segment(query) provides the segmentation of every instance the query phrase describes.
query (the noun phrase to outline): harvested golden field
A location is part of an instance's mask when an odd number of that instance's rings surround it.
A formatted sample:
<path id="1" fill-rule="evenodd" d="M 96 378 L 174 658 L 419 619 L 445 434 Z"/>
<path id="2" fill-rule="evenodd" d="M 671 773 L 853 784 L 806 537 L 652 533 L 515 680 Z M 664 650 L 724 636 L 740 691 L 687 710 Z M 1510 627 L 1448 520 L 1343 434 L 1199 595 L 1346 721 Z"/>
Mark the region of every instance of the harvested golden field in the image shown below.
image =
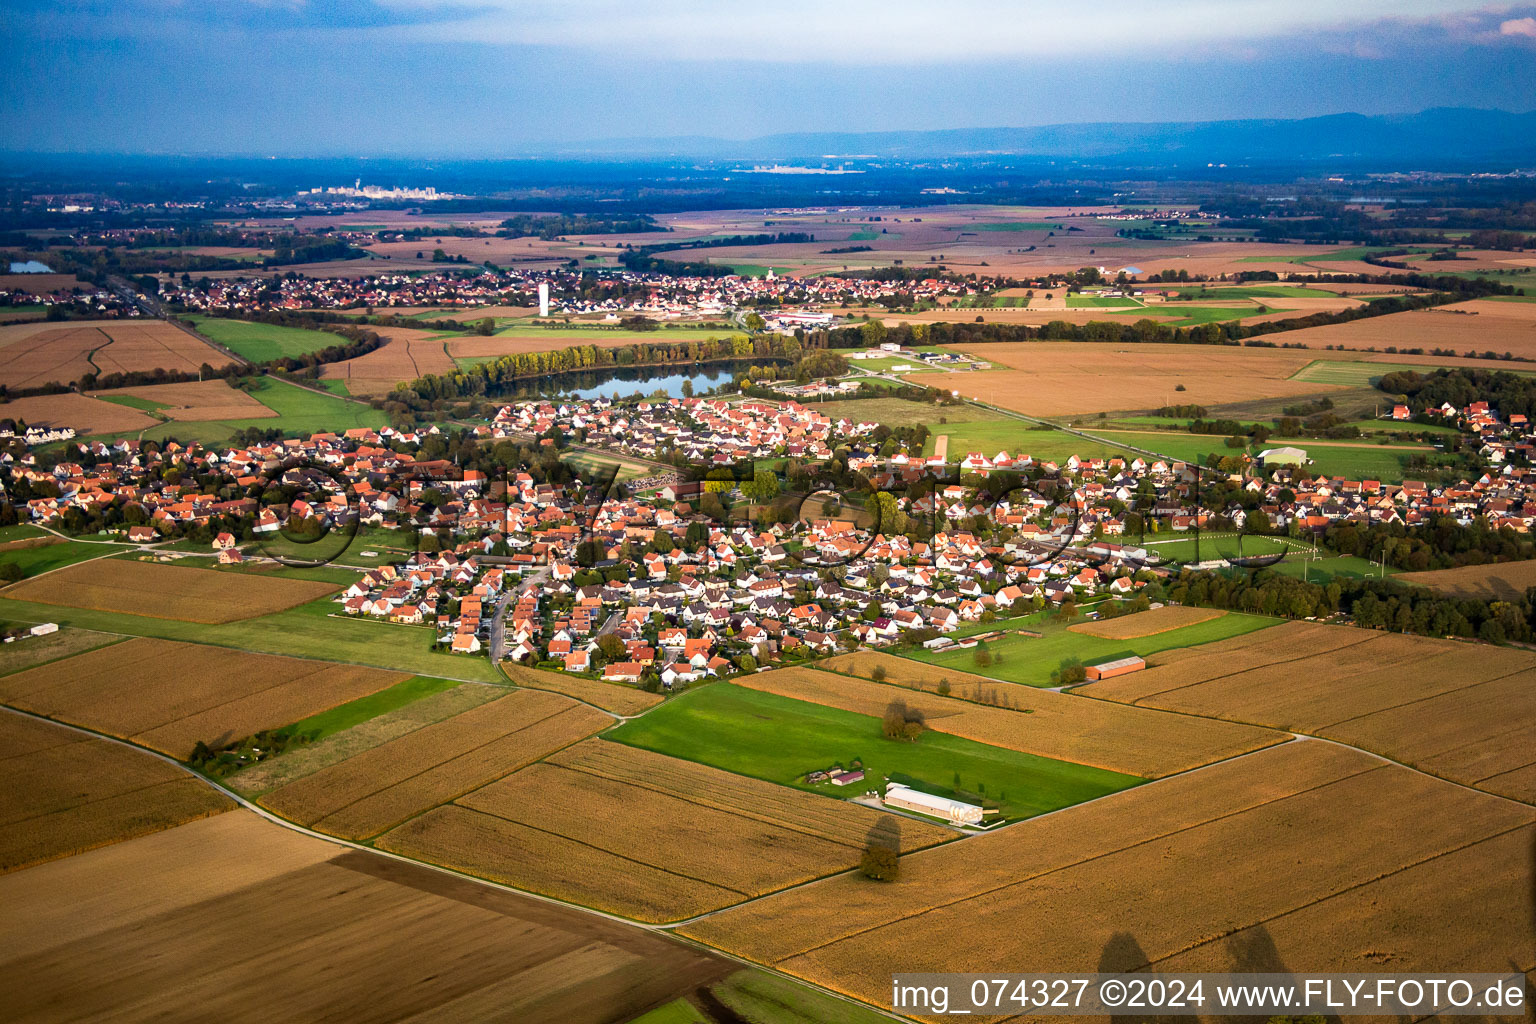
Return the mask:
<path id="1" fill-rule="evenodd" d="M 23 291 L 34 295 L 61 294 L 72 294 L 76 289 L 95 290 L 96 286 L 81 281 L 71 274 L 40 274 L 0 274 L 0 291 Z"/>
<path id="2" fill-rule="evenodd" d="M 1536 313 L 1530 303 L 1481 300 L 1428 309 L 1409 311 L 1287 333 L 1286 341 L 1320 349 L 1329 344 L 1347 349 L 1382 348 L 1392 345 L 1402 348 L 1449 348 L 1458 353 L 1492 351 L 1501 355 L 1507 351 L 1518 357 L 1536 358 Z"/>
<path id="3" fill-rule="evenodd" d="M 662 702 L 663 697 L 636 688 L 508 663 L 503 665 L 503 670 L 512 681 L 521 687 L 557 692 L 598 707 L 617 715 L 628 716 L 638 714 Z"/>
<path id="4" fill-rule="evenodd" d="M 1179 345 L 1069 342 L 1032 342 L 961 345 L 956 348 L 1001 368 L 983 371 L 910 374 L 913 381 L 1033 415 L 1048 416 L 1161 407 L 1171 402 L 1213 404 L 1336 390 L 1331 386 L 1291 380 L 1292 375 L 1317 356 L 1292 350 Z"/>
<path id="5" fill-rule="evenodd" d="M 248 393 L 232 388 L 222 379 L 125 388 L 93 393 L 93 397 L 108 399 L 119 396 L 130 396 L 163 405 L 157 412 L 168 419 L 187 422 L 229 419 L 244 419 L 276 417 L 277 413 Z"/>
<path id="6" fill-rule="evenodd" d="M 0 983 L 8 993 L 6 1018 L 19 1024 L 110 1019 L 128 1024 L 164 1021 L 170 1008 L 197 1008 L 169 1016 L 228 1021 L 270 1019 L 390 1024 L 394 1022 L 547 1021 L 598 1024 L 630 1019 L 739 969 L 711 954 L 634 928 L 366 852 L 350 850 L 282 828 L 246 811 L 237 811 L 1 878 Z"/>
<path id="7" fill-rule="evenodd" d="M 577 744 L 462 797 L 379 838 L 378 845 L 506 883 L 649 922 L 683 918 L 854 867 L 873 829 L 893 828 L 901 849 L 907 852 L 956 838 L 953 832 L 926 823 L 898 820 L 875 810 L 594 738 Z"/>
<path id="8" fill-rule="evenodd" d="M 684 934 L 879 1005 L 888 997 L 891 963 L 913 972 L 952 970 L 955 948 L 963 946 L 977 971 L 1004 970 L 1022 962 L 1042 971 L 1159 969 L 1172 958 L 1213 963 L 1246 947 L 1234 934 L 1267 959 L 1245 970 L 1378 970 L 1383 951 L 1396 971 L 1433 970 L 1484 962 L 1533 967 L 1536 926 L 1521 898 L 1467 902 L 1464 892 L 1438 879 L 1492 873 L 1483 889 L 1526 894 L 1536 880 L 1529 855 L 1497 859 L 1498 852 L 1530 848 L 1536 811 L 1466 790 L 1337 746 L 1299 740 L 965 841 L 905 856 L 899 881 L 875 885 L 853 874 L 827 879 L 686 925 Z M 1362 929 L 1361 911 L 1379 921 L 1447 919 L 1479 938 L 1467 951 Z"/>
<path id="9" fill-rule="evenodd" d="M 518 689 L 498 699 L 411 732 L 266 793 L 261 802 L 279 814 L 324 832 L 350 838 L 373 836 L 428 808 L 445 803 L 537 760 L 612 723 L 610 716 L 553 693 Z"/>
<path id="10" fill-rule="evenodd" d="M 184 771 L 148 755 L 50 723 L 7 712 L 0 713 L 0 875 L 232 809 L 235 803 Z"/>
<path id="11" fill-rule="evenodd" d="M 216 745 L 290 723 L 385 688 L 408 677 L 404 673 L 155 639 L 136 638 L 0 678 L 0 700 L 26 710 L 133 741 L 183 759 L 199 740 Z"/>
<path id="12" fill-rule="evenodd" d="M 5 366 L 0 371 L 0 383 L 13 389 L 40 386 L 54 381 L 68 385 L 87 373 L 104 374 L 162 369 L 196 373 L 204 363 L 220 368 L 232 360 L 185 331 L 159 320 L 105 320 L 68 323 L 32 323 L 0 327 L 0 352 L 4 352 Z"/>
<path id="13" fill-rule="evenodd" d="M 0 416 L 24 421 L 30 426 L 71 427 L 80 435 L 135 433 L 157 425 L 159 421 L 138 410 L 73 392 L 16 398 L 0 405 Z"/>
<path id="14" fill-rule="evenodd" d="M 1522 598 L 1529 587 L 1536 586 L 1536 561 L 1514 561 L 1421 572 L 1400 574 L 1396 579 L 1425 586 L 1439 594 L 1460 599 L 1504 600 L 1509 601 Z"/>
<path id="15" fill-rule="evenodd" d="M 1271 726 L 1340 740 L 1454 781 L 1536 803 L 1536 791 L 1517 773 L 1536 759 L 1536 655 L 1523 650 L 1361 630 L 1348 626 L 1313 626 L 1303 632 L 1282 625 L 1283 635 L 1262 646 L 1240 637 L 1202 648 L 1196 657 L 1168 662 L 1139 673 L 1081 687 L 1079 693 L 1151 707 Z M 1274 643 L 1288 634 L 1301 642 L 1288 646 Z"/>
<path id="16" fill-rule="evenodd" d="M 445 351 L 445 343 L 437 332 L 416 329 L 379 327 L 373 329 L 387 340 L 377 349 L 356 358 L 324 365 L 320 377 L 346 380 L 348 392 L 354 395 L 385 394 L 401 383 L 411 381 L 426 374 L 440 374 L 452 372 L 457 366 Z"/>
<path id="17" fill-rule="evenodd" d="M 897 696 L 922 713 L 929 729 L 1009 749 L 1150 778 L 1160 777 L 1282 741 L 1284 737 L 1270 730 L 1168 714 L 1152 717 L 1126 715 L 1111 702 L 1086 700 L 1071 695 L 959 673 L 887 655 L 863 653 L 832 658 L 823 664 L 841 671 L 870 671 L 875 663 L 887 666 L 887 683 L 877 683 L 807 668 L 783 669 L 733 680 L 745 687 L 879 717 Z M 949 681 L 953 696 L 946 698 L 931 692 L 941 677 Z M 900 693 L 890 684 L 924 691 L 916 694 Z"/>
<path id="18" fill-rule="evenodd" d="M 1107 639 L 1129 639 L 1152 635 L 1221 617 L 1227 613 L 1220 610 L 1166 604 L 1164 607 L 1117 617 L 1069 626 L 1069 631 Z"/>
<path id="19" fill-rule="evenodd" d="M 324 582 L 223 572 L 151 562 L 111 558 L 73 565 L 7 588 L 6 596 L 14 600 L 210 624 L 228 623 L 281 611 L 335 592 L 339 586 Z"/>

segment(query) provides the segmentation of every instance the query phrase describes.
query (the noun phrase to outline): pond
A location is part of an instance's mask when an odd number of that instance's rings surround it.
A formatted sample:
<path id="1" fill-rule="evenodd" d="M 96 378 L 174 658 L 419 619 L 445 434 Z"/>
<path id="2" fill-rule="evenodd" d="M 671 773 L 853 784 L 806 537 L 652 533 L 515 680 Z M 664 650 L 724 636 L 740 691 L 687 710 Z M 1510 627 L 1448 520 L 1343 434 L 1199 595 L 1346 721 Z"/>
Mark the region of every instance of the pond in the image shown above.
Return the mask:
<path id="1" fill-rule="evenodd" d="M 29 260 L 24 262 L 10 261 L 8 271 L 12 274 L 52 274 L 51 268 L 44 263 L 34 260 Z"/>
<path id="2" fill-rule="evenodd" d="M 668 397 L 684 397 L 684 383 L 691 383 L 693 394 L 701 395 L 722 385 L 729 385 L 735 377 L 752 365 L 762 365 L 775 361 L 759 359 L 726 361 L 706 364 L 691 363 L 677 366 L 612 368 L 550 375 L 546 377 L 516 381 L 496 390 L 492 397 L 507 399 L 529 399 L 556 395 L 588 400 L 600 398 L 621 399 L 663 394 Z"/>

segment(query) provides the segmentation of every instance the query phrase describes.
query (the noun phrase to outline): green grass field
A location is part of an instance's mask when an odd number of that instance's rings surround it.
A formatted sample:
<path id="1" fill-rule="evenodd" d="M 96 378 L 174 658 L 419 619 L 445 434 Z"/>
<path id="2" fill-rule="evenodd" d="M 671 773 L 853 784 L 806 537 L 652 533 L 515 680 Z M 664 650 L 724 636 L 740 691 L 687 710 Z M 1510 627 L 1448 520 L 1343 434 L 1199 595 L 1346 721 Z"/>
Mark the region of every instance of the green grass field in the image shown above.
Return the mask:
<path id="1" fill-rule="evenodd" d="M 1433 373 L 1438 367 L 1433 364 L 1405 364 L 1381 362 L 1315 360 L 1293 374 L 1291 379 L 1314 383 L 1354 386 L 1373 386 L 1381 377 L 1393 372 L 1410 371 L 1422 374 Z M 1497 366 L 1497 370 L 1522 375 L 1536 375 L 1536 370 L 1521 368 L 1522 363 L 1508 366 Z"/>
<path id="2" fill-rule="evenodd" d="M 283 357 L 297 357 L 335 345 L 345 343 L 346 339 L 327 332 L 286 327 L 215 317 L 195 315 L 188 317 L 200 333 L 253 362 L 260 363 Z"/>
<path id="3" fill-rule="evenodd" d="M 498 682 L 497 675 L 487 659 L 479 655 L 455 655 L 434 649 L 432 627 L 399 625 L 368 619 L 347 617 L 328 597 L 281 612 L 225 624 L 204 624 L 11 600 L 0 590 L 0 618 L 27 624 L 51 621 L 94 631 L 194 642 L 254 651 L 360 664 L 403 671 L 426 676 L 482 682 Z"/>
<path id="4" fill-rule="evenodd" d="M 1283 537 L 1244 536 L 1240 543 L 1236 535 L 1201 535 L 1198 545 L 1198 560 L 1243 557 L 1267 557 L 1287 549 L 1285 558 L 1271 565 L 1259 567 L 1299 579 L 1325 583 L 1334 578 L 1376 578 L 1382 575 L 1381 565 L 1357 557 L 1333 555 L 1323 548 L 1315 549 L 1322 557 L 1306 557 L 1314 551 L 1313 546 L 1303 541 Z M 1150 534 L 1124 542 L 1144 547 L 1159 556 L 1181 564 L 1193 564 L 1196 560 L 1196 543 L 1192 536 L 1166 540 L 1166 535 Z M 1250 568 L 1233 566 L 1232 571 L 1245 572 Z M 1390 575 L 1398 571 L 1389 567 L 1385 574 Z"/>
<path id="5" fill-rule="evenodd" d="M 415 552 L 413 535 L 407 531 L 361 526 L 351 536 L 344 530 L 332 530 L 317 539 L 307 542 L 288 538 L 280 531 L 264 535 L 241 547 L 246 553 L 307 563 L 335 563 L 339 565 L 373 567 L 385 564 L 399 564 Z M 364 555 L 364 551 L 372 551 L 373 555 Z M 207 550 L 205 546 L 196 550 Z"/>
<path id="6" fill-rule="evenodd" d="M 985 222 L 971 223 L 960 225 L 963 231 L 1006 232 L 1043 231 L 1063 230 L 1063 225 L 1058 223 L 1013 221 L 1015 222 Z"/>
<path id="7" fill-rule="evenodd" d="M 1038 638 L 1010 635 L 985 646 L 994 659 L 989 666 L 978 666 L 975 650 L 936 652 L 919 650 L 898 652 L 905 657 L 951 670 L 971 672 L 1002 680 L 1040 687 L 1052 686 L 1050 674 L 1075 659 L 1087 666 L 1133 655 L 1145 656 L 1172 648 L 1196 646 L 1275 625 L 1280 619 L 1231 612 L 1218 618 L 1153 635 L 1125 640 L 1112 640 L 1071 632 L 1064 623 L 1053 622 L 1030 626 L 1045 635 Z"/>
<path id="8" fill-rule="evenodd" d="M 27 579 L 55 569 L 112 553 L 115 549 L 109 545 L 71 541 L 61 541 L 56 543 L 33 547 L 22 547 L 4 550 L 0 550 L 0 563 L 12 563 L 18 565 Z"/>
<path id="9" fill-rule="evenodd" d="M 605 738 L 745 775 L 803 789 L 832 794 L 831 786 L 810 787 L 799 780 L 808 772 L 861 759 L 867 776 L 855 790 L 882 789 L 888 777 L 940 795 L 974 794 L 996 802 L 1005 818 L 1027 817 L 1127 788 L 1142 781 L 1136 777 L 1018 752 L 929 731 L 914 743 L 884 738 L 880 719 L 723 683 L 697 688 L 605 734 Z"/>
<path id="10" fill-rule="evenodd" d="M 1177 294 L 1184 298 L 1196 300 L 1231 300 L 1271 298 L 1312 297 L 1324 298 L 1333 296 L 1337 293 L 1320 288 L 1284 285 L 1257 285 L 1251 286 L 1203 288 L 1199 287 L 1177 289 Z"/>
<path id="11" fill-rule="evenodd" d="M 927 369 L 926 365 L 917 361 L 897 356 L 885 356 L 876 358 L 850 359 L 849 364 L 851 368 L 878 371 L 888 371 L 899 367 L 909 371 L 921 369 Z"/>
<path id="12" fill-rule="evenodd" d="M 1067 297 L 1066 303 L 1068 308 L 1125 308 L 1129 307 L 1140 308 L 1143 304 L 1132 298 L 1112 296 L 1082 295 L 1073 294 Z"/>
<path id="13" fill-rule="evenodd" d="M 122 406 L 132 408 L 149 413 L 170 407 L 168 403 L 160 402 L 136 396 L 103 392 L 95 396 L 105 401 Z"/>
<path id="14" fill-rule="evenodd" d="M 461 684 L 454 681 L 422 676 L 415 676 L 385 689 L 343 704 L 295 723 L 292 727 L 295 732 L 308 735 L 315 741 L 346 730 L 386 713 L 393 711 L 424 697 L 451 689 Z"/>
<path id="15" fill-rule="evenodd" d="M 574 451 L 563 455 L 561 461 L 576 468 L 586 480 L 588 473 L 594 479 L 605 479 L 615 463 L 619 466 L 617 480 L 624 481 L 650 475 L 657 470 L 643 463 L 627 460 L 619 456 L 583 451 Z"/>
<path id="16" fill-rule="evenodd" d="M 881 398 L 849 399 L 809 403 L 819 412 L 833 419 L 846 418 L 855 422 L 874 421 L 893 427 L 927 424 L 931 432 L 940 433 L 945 432 L 937 422 L 939 416 L 975 418 L 974 413 L 985 411 L 959 407 L 941 408 L 930 403 L 909 401 L 903 398 Z"/>
<path id="17" fill-rule="evenodd" d="M 151 428 L 144 433 L 145 439 L 162 440 L 166 438 L 213 443 L 226 439 L 234 432 L 252 427 L 282 430 L 285 437 L 306 437 L 314 433 L 339 432 L 357 427 L 379 428 L 388 425 L 387 414 L 363 404 L 344 400 L 331 394 L 313 391 L 270 376 L 257 377 L 252 395 L 277 413 L 276 417 L 239 420 L 196 422 L 170 422 Z"/>

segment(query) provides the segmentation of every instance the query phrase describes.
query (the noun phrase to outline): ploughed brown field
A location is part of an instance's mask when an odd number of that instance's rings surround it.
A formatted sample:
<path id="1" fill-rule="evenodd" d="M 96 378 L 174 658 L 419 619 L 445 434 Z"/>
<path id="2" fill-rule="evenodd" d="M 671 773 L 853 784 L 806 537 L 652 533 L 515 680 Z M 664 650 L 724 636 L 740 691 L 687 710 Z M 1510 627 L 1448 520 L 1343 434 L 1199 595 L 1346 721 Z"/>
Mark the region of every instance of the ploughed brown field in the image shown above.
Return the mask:
<path id="1" fill-rule="evenodd" d="M 735 679 L 738 685 L 877 717 L 898 697 L 922 713 L 929 729 L 1005 748 L 1154 779 L 1283 741 L 1283 735 L 1270 730 L 1168 714 L 1152 717 L 1122 714 L 1126 708 L 1042 689 L 988 679 L 875 652 L 857 652 L 820 663 L 830 670 L 867 675 L 878 665 L 887 671 L 884 684 L 807 668 L 782 669 Z M 941 679 L 949 681 L 952 697 L 941 697 L 935 692 Z M 923 691 L 919 693 L 898 692 L 897 687 Z"/>
<path id="2" fill-rule="evenodd" d="M 630 1019 L 740 969 L 734 963 L 655 934 L 363 851 L 345 850 L 239 810 L 0 878 L 0 985 L 7 993 L 6 1020 L 22 1024 L 111 1019 L 125 1024 L 180 1019 L 387 1022 L 553 1021 L 599 1024 Z"/>
<path id="3" fill-rule="evenodd" d="M 71 392 L 15 398 L 3 405 L 5 417 L 23 420 L 29 425 L 74 429 L 78 435 L 131 433 L 155 426 L 160 422 L 141 411 Z"/>
<path id="4" fill-rule="evenodd" d="M 874 1003 L 888 1006 L 892 963 L 914 972 L 953 970 L 957 950 L 963 950 L 968 970 L 1125 971 L 1134 969 L 1273 972 L 1472 970 L 1485 963 L 1522 971 L 1536 967 L 1536 925 L 1530 914 L 1536 809 L 1467 790 L 1338 746 L 1302 739 L 1005 828 L 997 832 L 902 857 L 899 880 L 876 884 L 854 874 L 831 878 L 715 915 L 680 929 L 693 938 Z"/>
<path id="5" fill-rule="evenodd" d="M 0 875 L 233 809 L 235 803 L 182 769 L 120 745 L 47 722 L 9 712 L 0 712 Z"/>
<path id="6" fill-rule="evenodd" d="M 1409 311 L 1287 333 L 1283 340 L 1319 349 L 1329 344 L 1349 349 L 1394 345 L 1400 348 L 1449 348 L 1460 354 L 1471 350 L 1480 355 L 1489 350 L 1501 355 L 1507 352 L 1522 358 L 1536 358 L 1536 303 L 1474 300 L 1430 309 Z M 1516 363 L 1506 366 L 1510 369 L 1530 369 L 1527 365 Z"/>
<path id="7" fill-rule="evenodd" d="M 104 374 L 162 369 L 196 373 L 204 363 L 220 368 L 232 360 L 191 335 L 161 320 L 105 320 L 67 323 L 32 323 L 0 327 L 0 351 L 5 365 L 0 366 L 0 384 L 13 389 L 36 387 L 52 382 L 69 384 L 87 373 Z"/>
<path id="8" fill-rule="evenodd" d="M 277 413 L 247 393 L 231 387 L 221 379 L 126 388 L 92 393 L 95 398 L 131 396 L 163 404 L 165 408 L 157 410 L 161 416 L 180 421 L 201 421 L 276 417 Z"/>
<path id="9" fill-rule="evenodd" d="M 281 611 L 335 592 L 340 587 L 324 582 L 225 572 L 128 559 L 108 558 L 77 564 L 10 586 L 5 593 L 9 599 L 210 624 L 231 622 Z"/>
<path id="10" fill-rule="evenodd" d="M 1176 605 L 1165 605 L 1164 607 L 1127 615 L 1069 626 L 1069 631 L 1107 639 L 1128 639 L 1157 634 L 1225 616 L 1225 611 Z"/>
<path id="11" fill-rule="evenodd" d="M 354 839 L 377 835 L 414 815 L 454 799 L 612 724 L 611 716 L 554 693 L 520 689 L 492 701 L 408 733 L 265 793 L 260 802 L 279 814 L 326 833 Z"/>
<path id="12" fill-rule="evenodd" d="M 875 810 L 594 738 L 576 745 L 410 821 L 379 839 L 378 846 L 527 889 L 650 922 L 682 919 L 855 866 L 873 830 L 889 829 L 902 850 L 915 850 L 954 838 L 954 833 L 926 823 L 896 819 Z"/>
<path id="13" fill-rule="evenodd" d="M 408 677 L 403 673 L 155 639 L 138 638 L 0 677 L 0 700 L 22 709 L 126 739 L 180 758 L 186 758 L 199 740 L 215 746 L 290 723 L 385 688 Z"/>
<path id="14" fill-rule="evenodd" d="M 400 383 L 413 380 L 427 374 L 441 374 L 451 372 L 456 366 L 445 350 L 444 341 L 437 332 L 416 329 L 372 327 L 386 340 L 378 349 L 356 358 L 325 365 L 321 370 L 321 378 L 346 380 L 349 393 L 356 395 L 386 394 Z"/>
<path id="15" fill-rule="evenodd" d="M 1159 407 L 1168 404 L 1213 404 L 1339 390 L 1335 387 L 1291 380 L 1292 375 L 1318 356 L 1304 351 L 1182 345 L 1061 342 L 995 343 L 957 346 L 959 350 L 992 363 L 996 370 L 909 374 L 915 382 L 1029 414 L 1046 416 Z"/>
<path id="16" fill-rule="evenodd" d="M 1513 561 L 1422 572 L 1399 574 L 1396 580 L 1423 585 L 1440 594 L 1461 599 L 1514 600 L 1521 598 L 1529 587 L 1536 586 L 1536 561 Z"/>
<path id="17" fill-rule="evenodd" d="M 626 716 L 636 715 L 662 702 L 662 696 L 627 686 L 599 681 L 552 671 L 548 671 L 507 663 L 502 669 L 512 681 L 523 687 L 560 693 L 617 715 Z"/>
<path id="18" fill-rule="evenodd" d="M 1220 641 L 1184 652 L 1184 657 L 1161 656 L 1158 667 L 1078 688 L 1076 692 L 1099 698 L 1298 731 L 1346 742 L 1455 782 L 1530 803 L 1536 799 L 1536 655 L 1523 650 L 1308 623 L 1286 623 L 1260 634 Z"/>

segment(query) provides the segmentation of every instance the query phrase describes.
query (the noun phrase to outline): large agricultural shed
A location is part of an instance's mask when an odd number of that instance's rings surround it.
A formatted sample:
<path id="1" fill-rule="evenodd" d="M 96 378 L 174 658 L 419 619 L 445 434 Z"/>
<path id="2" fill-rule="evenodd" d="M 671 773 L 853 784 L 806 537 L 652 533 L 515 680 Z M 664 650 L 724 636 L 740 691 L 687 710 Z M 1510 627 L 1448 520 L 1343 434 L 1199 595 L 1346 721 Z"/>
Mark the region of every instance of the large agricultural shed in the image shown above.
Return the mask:
<path id="1" fill-rule="evenodd" d="M 899 783 L 888 783 L 884 802 L 888 805 L 945 819 L 956 824 L 980 824 L 984 813 L 981 807 L 956 800 L 919 791 Z"/>

